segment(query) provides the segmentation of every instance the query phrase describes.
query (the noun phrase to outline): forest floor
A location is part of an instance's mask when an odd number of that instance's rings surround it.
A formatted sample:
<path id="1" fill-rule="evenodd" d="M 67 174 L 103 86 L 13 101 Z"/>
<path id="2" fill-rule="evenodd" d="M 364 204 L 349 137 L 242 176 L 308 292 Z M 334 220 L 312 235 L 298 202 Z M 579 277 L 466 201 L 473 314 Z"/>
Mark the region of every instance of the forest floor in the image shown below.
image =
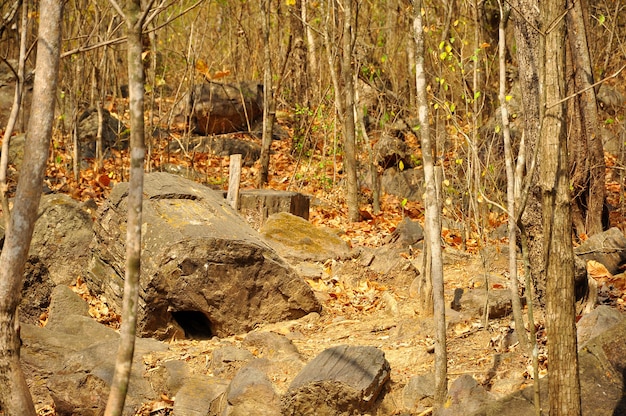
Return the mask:
<path id="1" fill-rule="evenodd" d="M 432 351 L 434 328 L 432 318 L 418 316 L 416 300 L 409 297 L 409 285 L 396 285 L 392 277 L 368 275 L 356 262 L 347 261 L 341 265 L 341 279 L 333 284 L 310 282 L 324 306 L 320 315 L 300 320 L 268 325 L 262 328 L 284 334 L 290 338 L 307 361 L 326 348 L 339 344 L 370 345 L 383 349 L 392 369 L 388 392 L 378 408 L 378 415 L 398 414 L 402 408 L 402 388 L 412 376 L 433 371 L 434 355 Z M 374 213 L 371 207 L 371 190 L 363 188 L 362 221 L 353 223 L 345 221 L 347 210 L 341 178 L 341 155 L 328 153 L 322 156 L 311 148 L 312 156 L 299 157 L 291 140 L 273 141 L 271 159 L 269 188 L 302 192 L 313 197 L 310 215 L 310 223 L 338 230 L 351 247 L 378 247 L 405 216 L 423 223 L 423 206 L 418 202 L 407 201 L 392 195 L 381 196 L 381 213 Z M 469 374 L 495 394 L 505 394 L 531 381 L 530 360 L 518 344 L 503 341 L 512 328 L 512 316 L 485 323 L 482 316 L 460 316 L 452 314 L 448 327 L 448 369 L 451 381 L 459 375 Z M 474 228 L 464 236 L 458 229 L 444 226 L 442 236 L 446 249 L 456 253 L 464 253 L 445 267 L 446 305 L 450 303 L 454 288 L 475 288 L 485 284 L 484 274 L 506 276 L 508 259 L 498 251 L 506 242 L 505 238 L 489 238 L 490 232 L 505 224 L 507 216 L 494 207 L 485 210 L 481 221 L 485 228 L 481 231 Z M 116 152 L 97 169 L 92 166 L 82 170 L 78 183 L 73 178 L 69 154 L 58 151 L 65 146 L 57 146 L 48 170 L 47 186 L 54 191 L 67 193 L 79 200 L 93 199 L 99 204 L 107 197 L 114 183 L 128 180 L 128 152 Z M 202 153 L 192 154 L 170 153 L 166 149 L 172 138 L 184 140 L 176 135 L 154 140 L 150 154 L 150 170 L 158 170 L 164 163 L 173 163 L 194 169 L 204 177 L 207 184 L 224 189 L 228 183 L 229 157 L 217 157 Z M 223 340 L 195 341 L 184 340 L 171 342 L 171 352 L 186 360 L 199 372 L 207 372 L 207 353 L 225 342 L 241 343 L 242 335 Z M 258 162 L 252 167 L 243 167 L 241 189 L 255 188 L 259 170 Z M 623 188 L 607 169 L 607 188 L 616 207 L 620 202 L 619 193 Z M 458 224 L 460 208 L 447 203 L 444 212 L 446 224 Z M 279 393 L 284 392 L 295 374 L 288 374 L 273 381 Z M 541 315 L 536 319 L 539 339 L 545 342 Z M 487 247 L 494 248 L 496 255 L 486 262 L 482 251 Z M 623 216 L 613 215 L 613 225 L 625 229 Z M 541 355 L 541 374 L 546 375 L 546 356 Z M 608 166 L 615 164 L 615 158 L 607 154 Z M 491 289 L 503 289 L 501 284 L 493 281 Z M 241 140 L 258 140 L 241 134 Z M 326 142 L 324 150 L 333 146 Z"/>

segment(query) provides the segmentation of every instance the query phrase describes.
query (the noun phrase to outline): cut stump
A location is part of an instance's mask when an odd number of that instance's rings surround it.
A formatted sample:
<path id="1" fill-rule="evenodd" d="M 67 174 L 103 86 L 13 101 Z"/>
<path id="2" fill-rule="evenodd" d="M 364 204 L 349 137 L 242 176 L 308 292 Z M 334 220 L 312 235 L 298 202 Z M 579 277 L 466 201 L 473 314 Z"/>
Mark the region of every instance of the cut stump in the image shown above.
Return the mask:
<path id="1" fill-rule="evenodd" d="M 304 219 L 308 221 L 309 215 L 310 202 L 309 197 L 303 194 L 295 192 L 267 189 L 254 189 L 240 191 L 240 213 L 253 227 L 258 228 L 265 223 L 268 217 L 273 214 L 282 212 L 286 212 Z"/>

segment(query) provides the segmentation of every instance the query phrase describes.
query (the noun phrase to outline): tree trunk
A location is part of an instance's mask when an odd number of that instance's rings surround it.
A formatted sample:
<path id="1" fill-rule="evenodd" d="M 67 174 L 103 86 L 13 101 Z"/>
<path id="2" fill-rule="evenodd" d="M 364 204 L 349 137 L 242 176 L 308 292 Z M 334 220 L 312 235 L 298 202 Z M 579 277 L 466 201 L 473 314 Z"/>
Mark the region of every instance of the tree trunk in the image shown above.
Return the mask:
<path id="1" fill-rule="evenodd" d="M 37 47 L 37 57 L 31 114 L 29 120 L 24 157 L 10 221 L 0 259 L 0 350 L 0 410 L 8 415 L 35 415 L 34 405 L 23 373 L 20 366 L 20 352 L 19 321 L 15 312 L 20 301 L 24 277 L 24 268 L 27 257 L 38 210 L 53 124 L 61 41 L 61 19 L 64 1 L 54 0 L 41 0 L 39 7 L 41 17 Z"/>
<path id="2" fill-rule="evenodd" d="M 519 224 L 527 242 L 529 263 L 531 277 L 535 286 L 535 297 L 539 305 L 545 305 L 545 278 L 543 266 L 543 242 L 542 227 L 541 194 L 538 184 L 539 180 L 537 156 L 541 121 L 539 81 L 539 43 L 540 35 L 538 31 L 539 23 L 539 2 L 535 0 L 518 0 L 516 5 L 512 8 L 514 12 L 512 16 L 515 21 L 515 33 L 522 104 L 523 108 L 525 153 L 527 157 L 526 162 L 526 172 L 525 189 L 522 198 L 526 201 L 521 204 Z"/>
<path id="3" fill-rule="evenodd" d="M 509 116 L 506 98 L 506 46 L 505 31 L 508 18 L 503 16 L 508 16 L 509 11 L 505 9 L 502 0 L 498 0 L 499 8 L 501 17 L 499 27 L 499 97 L 503 130 L 507 186 L 508 231 L 509 243 L 509 267 L 511 296 L 513 313 L 516 331 L 520 344 L 525 352 L 530 352 L 528 341 L 525 330 L 519 293 L 519 287 L 517 271 L 517 236 L 515 188 L 515 173 L 509 123 Z"/>
<path id="4" fill-rule="evenodd" d="M 342 46 L 343 51 L 342 56 L 342 75 L 344 86 L 345 105 L 343 123 L 344 145 L 344 155 L 343 164 L 346 177 L 346 202 L 348 206 L 348 220 L 353 222 L 360 221 L 358 197 L 358 186 L 356 168 L 356 128 L 354 106 L 355 97 L 353 67 L 352 69 L 353 55 L 354 34 L 352 28 L 353 13 L 352 9 L 357 3 L 352 0 L 346 0 L 343 5 L 344 11 L 343 33 Z"/>
<path id="5" fill-rule="evenodd" d="M 598 133 L 597 106 L 595 91 L 592 86 L 594 82 L 593 71 L 587 40 L 586 25 L 584 18 L 581 0 L 568 0 L 567 31 L 571 54 L 571 61 L 574 73 L 572 93 L 581 91 L 568 105 L 574 126 L 570 126 L 570 141 L 569 145 L 570 153 L 573 159 L 572 179 L 573 187 L 573 202 L 580 217 L 574 221 L 578 235 L 586 234 L 590 236 L 603 231 L 602 217 L 605 195 L 605 164 L 603 147 L 601 137 Z"/>
<path id="6" fill-rule="evenodd" d="M 416 52 L 416 63 L 415 67 L 416 77 L 416 99 L 418 110 L 422 155 L 424 170 L 425 193 L 424 197 L 425 205 L 425 231 L 427 252 L 430 258 L 430 275 L 425 275 L 426 279 L 430 277 L 433 296 L 432 300 L 436 330 L 435 349 L 435 415 L 438 410 L 443 408 L 447 393 L 447 363 L 445 310 L 443 276 L 443 267 L 441 245 L 441 214 L 435 174 L 433 151 L 431 143 L 427 94 L 426 89 L 426 76 L 424 66 L 424 57 L 425 53 L 423 29 L 421 10 L 421 0 L 413 0 L 414 9 L 413 30 Z"/>
<path id="7" fill-rule="evenodd" d="M 135 342 L 141 259 L 141 240 L 143 185 L 145 149 L 144 136 L 144 71 L 142 59 L 142 28 L 146 13 L 141 7 L 140 0 L 128 1 L 125 13 L 114 0 L 110 0 L 118 12 L 123 15 L 127 25 L 129 90 L 131 132 L 130 141 L 131 152 L 126 245 L 126 267 L 122 313 L 121 335 L 113 380 L 105 412 L 105 416 L 121 415 L 127 394 Z M 150 1 L 146 10 L 154 3 Z"/>
<path id="8" fill-rule="evenodd" d="M 262 143 L 260 161 L 261 166 L 258 184 L 259 189 L 268 183 L 269 172 L 270 152 L 274 119 L 274 99 L 272 81 L 271 47 L 270 42 L 270 24 L 271 0 L 261 0 L 262 25 L 264 58 L 263 114 L 263 122 Z"/>
<path id="9" fill-rule="evenodd" d="M 542 80 L 545 111 L 541 131 L 541 180 L 544 241 L 544 261 L 547 278 L 546 306 L 547 310 L 546 322 L 548 341 L 549 383 L 549 409 L 552 416 L 573 416 L 581 414 L 581 406 L 574 304 L 574 263 L 572 241 L 572 226 L 569 183 L 569 167 L 567 153 L 567 129 L 565 103 L 556 104 L 565 94 L 565 21 L 562 15 L 567 0 L 555 0 L 541 3 L 541 14 L 546 32 L 544 40 L 544 70 Z"/>
<path id="10" fill-rule="evenodd" d="M 14 99 L 10 114 L 2 140 L 2 149 L 0 153 L 0 201 L 5 222 L 4 226 L 6 230 L 9 226 L 10 216 L 9 202 L 7 196 L 8 187 L 7 182 L 7 177 L 10 139 L 17 121 L 22 99 L 24 83 L 26 52 L 29 2 L 25 1 L 22 7 L 22 13 L 20 33 L 20 47 L 15 90 Z"/>
<path id="11" fill-rule="evenodd" d="M 343 168 L 346 181 L 346 201 L 348 209 L 348 220 L 354 222 L 360 220 L 358 201 L 358 188 L 356 170 L 356 127 L 354 111 L 354 89 L 352 65 L 353 34 L 352 29 L 352 12 L 353 0 L 346 0 L 343 5 L 342 39 L 340 48 L 336 48 L 337 34 L 337 26 L 340 19 L 336 16 L 337 8 L 335 1 L 331 1 L 327 11 L 324 35 L 330 70 L 335 92 L 335 105 L 341 121 L 344 141 Z M 337 52 L 340 56 L 340 62 L 337 66 L 335 56 Z M 331 39 L 330 29 L 333 29 L 333 35 Z"/>

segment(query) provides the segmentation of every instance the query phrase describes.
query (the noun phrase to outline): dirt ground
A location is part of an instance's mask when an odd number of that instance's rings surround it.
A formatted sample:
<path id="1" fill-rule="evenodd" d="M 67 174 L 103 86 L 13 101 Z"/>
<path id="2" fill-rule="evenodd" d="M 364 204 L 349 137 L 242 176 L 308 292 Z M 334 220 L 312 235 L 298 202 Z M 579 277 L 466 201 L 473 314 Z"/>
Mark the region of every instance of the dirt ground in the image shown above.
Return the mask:
<path id="1" fill-rule="evenodd" d="M 381 415 L 399 415 L 405 412 L 402 393 L 404 387 L 412 376 L 432 372 L 434 367 L 433 338 L 435 331 L 432 317 L 419 316 L 416 310 L 416 300 L 410 297 L 408 285 L 398 283 L 393 275 L 382 276 L 369 272 L 354 260 L 341 263 L 327 262 L 324 277 L 316 281 L 309 281 L 324 306 L 320 314 L 314 313 L 297 320 L 260 326 L 255 330 L 276 332 L 290 338 L 307 363 L 326 348 L 342 344 L 374 346 L 383 350 L 391 368 L 391 379 L 372 414 Z M 489 321 L 485 327 L 483 317 L 447 309 L 448 373 L 450 382 L 464 373 L 471 375 L 487 389 L 497 396 L 505 395 L 531 382 L 530 361 L 510 334 L 513 326 L 511 316 Z M 485 275 L 489 276 L 491 287 L 503 291 L 498 275 L 505 271 L 506 257 L 500 255 L 488 262 L 487 269 L 481 257 L 464 255 L 445 267 L 446 305 L 452 301 L 454 289 L 478 287 L 485 284 Z M 233 337 L 203 341 L 188 340 L 172 341 L 170 352 L 152 357 L 150 365 L 157 366 L 160 361 L 183 359 L 190 365 L 194 373 L 209 374 L 211 353 L 214 349 L 228 345 L 241 346 L 245 333 Z M 272 381 L 279 395 L 284 393 L 298 372 L 282 369 L 272 374 Z"/>

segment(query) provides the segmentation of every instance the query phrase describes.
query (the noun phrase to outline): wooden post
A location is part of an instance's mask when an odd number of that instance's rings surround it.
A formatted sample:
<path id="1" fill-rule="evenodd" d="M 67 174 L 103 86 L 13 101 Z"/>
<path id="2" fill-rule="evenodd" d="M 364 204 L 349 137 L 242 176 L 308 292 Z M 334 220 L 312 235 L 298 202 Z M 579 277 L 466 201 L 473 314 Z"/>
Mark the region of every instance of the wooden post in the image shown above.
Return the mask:
<path id="1" fill-rule="evenodd" d="M 229 175 L 229 184 L 227 196 L 227 201 L 234 210 L 238 211 L 239 201 L 239 193 L 241 170 L 241 164 L 242 154 L 234 154 L 230 156 Z"/>

